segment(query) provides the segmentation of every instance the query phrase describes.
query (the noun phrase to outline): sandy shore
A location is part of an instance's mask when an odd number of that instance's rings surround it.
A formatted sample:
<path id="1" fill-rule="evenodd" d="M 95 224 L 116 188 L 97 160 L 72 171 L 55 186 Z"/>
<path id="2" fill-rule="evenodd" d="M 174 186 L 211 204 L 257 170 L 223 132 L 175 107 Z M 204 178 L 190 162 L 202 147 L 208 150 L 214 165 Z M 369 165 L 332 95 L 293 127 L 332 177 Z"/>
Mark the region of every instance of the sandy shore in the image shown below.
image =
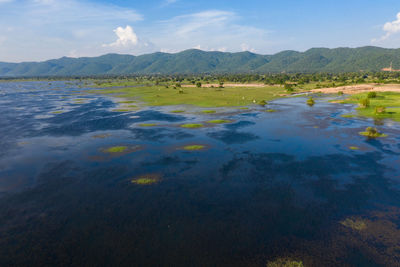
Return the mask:
<path id="1" fill-rule="evenodd" d="M 356 85 L 344 86 L 332 88 L 328 88 L 314 89 L 309 92 L 316 93 L 320 92 L 323 93 L 337 93 L 341 91 L 346 94 L 355 94 L 365 92 L 373 91 L 380 92 L 389 91 L 396 92 L 400 92 L 400 84 L 388 84 L 384 85 L 372 84 L 363 84 L 359 85 Z"/>

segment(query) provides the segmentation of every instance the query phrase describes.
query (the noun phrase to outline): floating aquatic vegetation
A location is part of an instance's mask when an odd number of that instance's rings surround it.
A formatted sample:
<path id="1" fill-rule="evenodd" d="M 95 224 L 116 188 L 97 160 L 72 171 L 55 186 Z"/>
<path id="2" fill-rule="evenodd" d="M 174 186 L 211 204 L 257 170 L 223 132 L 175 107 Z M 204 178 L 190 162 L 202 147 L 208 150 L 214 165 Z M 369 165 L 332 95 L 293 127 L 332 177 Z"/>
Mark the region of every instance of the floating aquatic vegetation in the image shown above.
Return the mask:
<path id="1" fill-rule="evenodd" d="M 120 153 L 124 152 L 129 148 L 126 146 L 113 146 L 115 147 L 111 147 L 103 150 L 103 152 L 110 153 Z"/>
<path id="2" fill-rule="evenodd" d="M 350 146 L 349 149 L 352 150 L 359 150 L 359 147 L 355 146 Z"/>
<path id="3" fill-rule="evenodd" d="M 205 126 L 202 124 L 194 123 L 190 123 L 188 124 L 184 124 L 179 127 L 186 128 L 200 128 Z"/>
<path id="4" fill-rule="evenodd" d="M 214 110 L 203 110 L 200 112 L 207 114 L 213 114 L 217 112 Z"/>
<path id="5" fill-rule="evenodd" d="M 215 120 L 211 120 L 206 122 L 208 123 L 215 124 L 220 124 L 229 123 L 233 122 L 231 120 L 217 119 Z"/>
<path id="6" fill-rule="evenodd" d="M 192 151 L 202 150 L 206 148 L 206 146 L 204 145 L 192 144 L 194 145 L 187 145 L 182 147 L 183 150 Z"/>
<path id="7" fill-rule="evenodd" d="M 132 179 L 131 182 L 132 184 L 141 185 L 150 185 L 158 183 L 161 180 L 159 175 L 154 174 L 151 174 L 147 175 L 143 175 L 137 178 Z"/>
<path id="8" fill-rule="evenodd" d="M 364 132 L 360 132 L 359 134 L 367 137 L 370 138 L 386 137 L 388 135 L 381 133 L 379 133 L 377 129 L 373 127 L 367 127 L 365 131 Z"/>
<path id="9" fill-rule="evenodd" d="M 273 109 L 269 109 L 264 111 L 267 112 L 272 113 L 277 112 L 277 111 Z"/>

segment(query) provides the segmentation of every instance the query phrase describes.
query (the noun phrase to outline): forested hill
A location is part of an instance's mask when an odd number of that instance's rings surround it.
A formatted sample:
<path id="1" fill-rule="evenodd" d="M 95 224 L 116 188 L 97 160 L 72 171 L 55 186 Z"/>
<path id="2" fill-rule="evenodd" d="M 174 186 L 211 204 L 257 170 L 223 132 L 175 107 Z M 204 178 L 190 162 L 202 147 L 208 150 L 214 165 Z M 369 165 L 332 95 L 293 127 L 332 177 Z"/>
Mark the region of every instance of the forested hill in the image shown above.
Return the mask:
<path id="1" fill-rule="evenodd" d="M 304 72 L 308 73 L 319 72 L 342 72 L 377 71 L 389 66 L 393 61 L 393 67 L 400 69 L 400 49 L 388 49 L 376 47 L 363 47 L 359 48 L 338 48 L 334 49 L 320 48 L 313 48 L 305 52 L 285 51 L 272 55 L 261 55 L 248 52 L 231 53 L 221 52 L 208 52 L 193 49 L 174 54 L 160 53 L 160 52 L 138 56 L 113 54 L 109 54 L 97 57 L 71 58 L 66 57 L 40 62 L 8 63 L 0 62 L 0 76 L 5 77 L 58 76 L 74 76 L 134 74 L 172 74 L 225 73 L 244 73 L 253 72 L 257 73 Z"/>

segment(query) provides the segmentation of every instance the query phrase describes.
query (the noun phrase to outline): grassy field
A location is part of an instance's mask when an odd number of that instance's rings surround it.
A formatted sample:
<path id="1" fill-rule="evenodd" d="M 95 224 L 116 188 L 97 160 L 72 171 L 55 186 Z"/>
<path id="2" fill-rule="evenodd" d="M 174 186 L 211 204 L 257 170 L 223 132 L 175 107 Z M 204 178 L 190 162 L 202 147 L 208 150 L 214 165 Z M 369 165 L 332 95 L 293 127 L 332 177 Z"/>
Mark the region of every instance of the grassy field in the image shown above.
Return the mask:
<path id="1" fill-rule="evenodd" d="M 217 107 L 244 106 L 257 103 L 263 100 L 266 101 L 272 100 L 278 98 L 287 93 L 283 87 L 271 86 L 246 88 L 244 84 L 243 87 L 228 88 L 182 88 L 181 91 L 172 87 L 156 86 L 127 87 L 123 88 L 112 88 L 93 90 L 90 92 L 104 94 L 110 94 L 127 99 L 126 101 L 136 100 L 151 106 L 182 105 L 182 104 L 193 105 L 201 107 Z"/>
<path id="2" fill-rule="evenodd" d="M 389 118 L 400 122 L 400 94 L 393 92 L 377 92 L 377 96 L 373 98 L 369 98 L 368 97 L 368 93 L 364 93 L 352 95 L 341 103 L 349 103 L 353 104 L 360 105 L 361 102 L 368 98 L 370 105 L 366 106 L 360 106 L 356 109 L 359 116 L 368 117 L 379 119 Z"/>

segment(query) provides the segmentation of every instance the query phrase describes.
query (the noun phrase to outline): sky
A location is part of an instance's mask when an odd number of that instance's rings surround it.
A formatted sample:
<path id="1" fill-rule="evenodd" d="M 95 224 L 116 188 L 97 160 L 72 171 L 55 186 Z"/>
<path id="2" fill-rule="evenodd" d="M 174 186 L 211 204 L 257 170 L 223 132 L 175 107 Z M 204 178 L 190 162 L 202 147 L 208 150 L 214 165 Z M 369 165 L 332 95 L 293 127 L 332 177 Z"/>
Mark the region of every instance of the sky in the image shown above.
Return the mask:
<path id="1" fill-rule="evenodd" d="M 265 0 L 204 0 L 200 1 L 186 0 L 148 0 L 144 1 L 112 0 L 0 0 L 0 61 L 7 62 L 40 61 L 63 57 L 89 57 L 112 53 L 139 55 L 155 52 L 164 52 L 173 53 L 193 48 L 209 51 L 235 52 L 246 51 L 262 54 L 272 54 L 285 50 L 304 51 L 313 47 L 357 47 L 370 45 L 391 48 L 400 48 L 400 0 L 281 0 L 277 1 Z"/>

